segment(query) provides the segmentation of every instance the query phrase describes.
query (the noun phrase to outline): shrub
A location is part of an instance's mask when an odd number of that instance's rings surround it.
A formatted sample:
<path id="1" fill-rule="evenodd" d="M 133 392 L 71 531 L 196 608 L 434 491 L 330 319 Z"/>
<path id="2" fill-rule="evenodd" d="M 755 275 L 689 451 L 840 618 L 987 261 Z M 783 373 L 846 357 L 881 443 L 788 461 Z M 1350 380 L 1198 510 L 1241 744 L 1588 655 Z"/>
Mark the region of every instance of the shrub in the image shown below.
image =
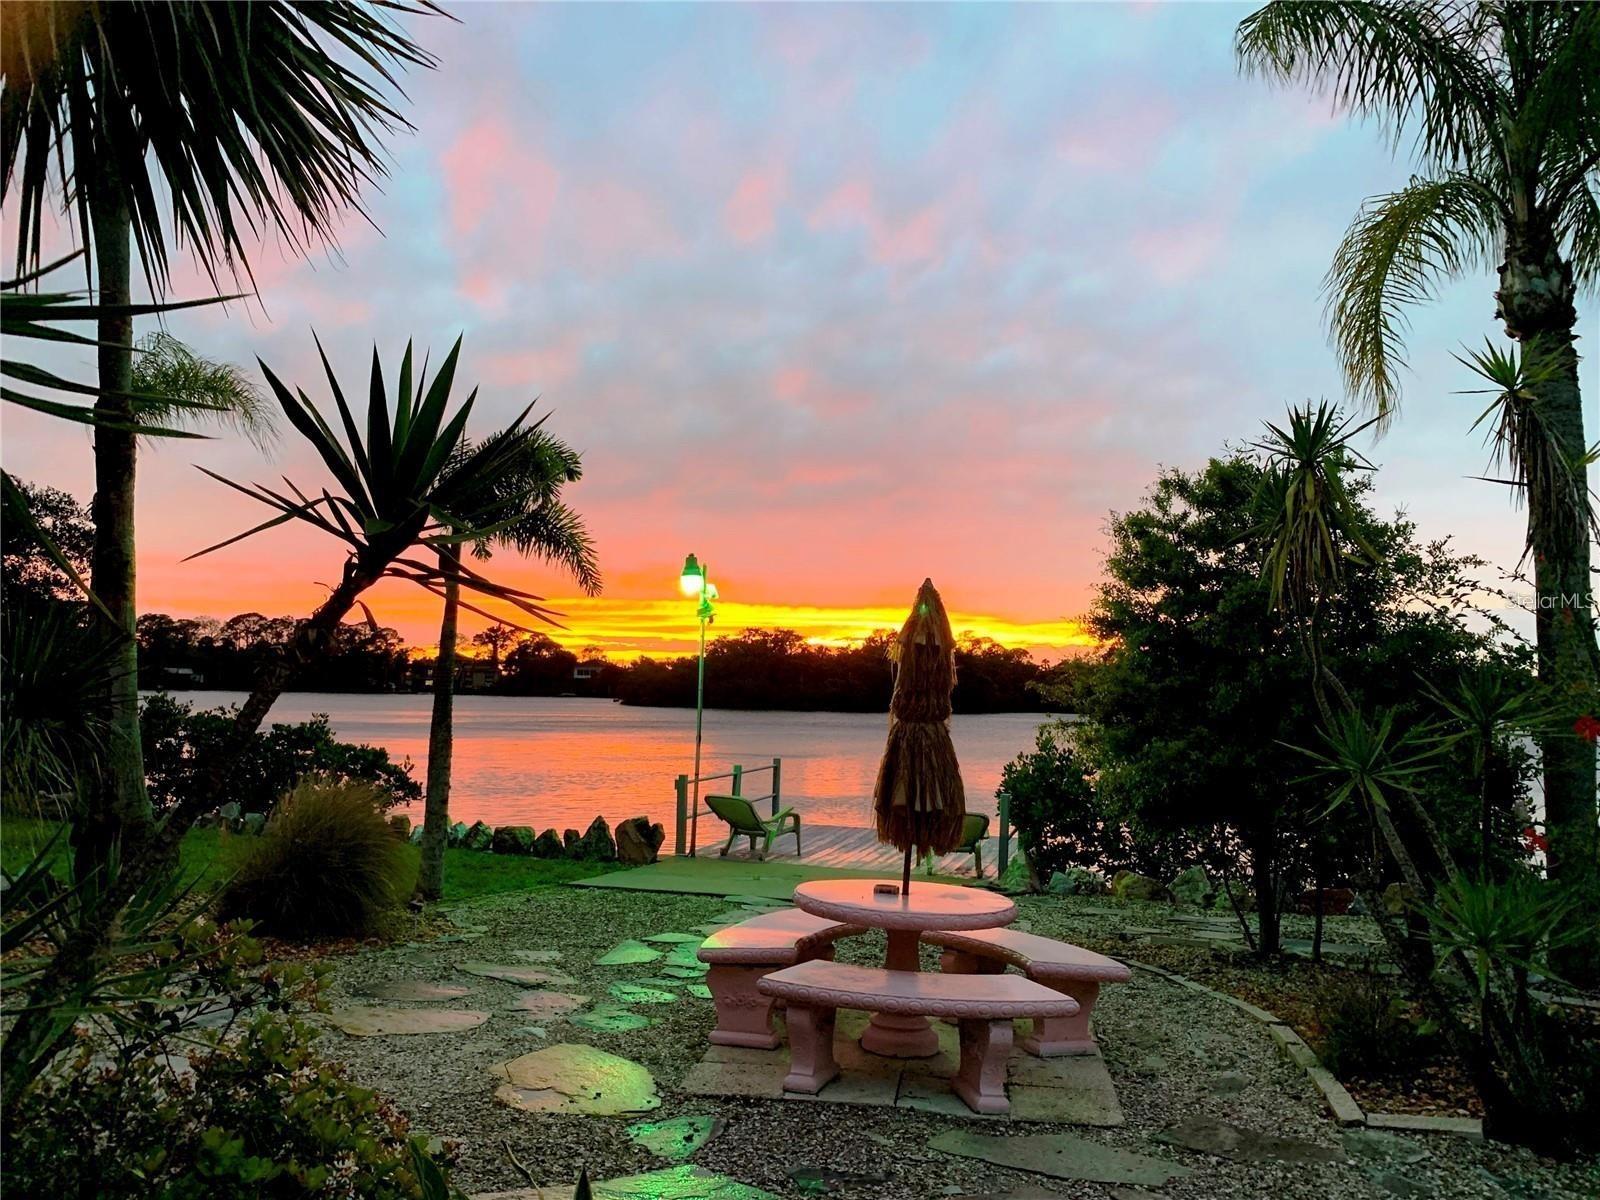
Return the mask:
<path id="1" fill-rule="evenodd" d="M 75 1062 L 31 1091 L 8 1126 L 6 1172 L 8 1195 L 93 1196 L 106 1200 L 211 1200 L 216 1197 L 309 1198 L 364 1200 L 448 1200 L 461 1194 L 448 1186 L 443 1158 L 410 1130 L 404 1117 L 371 1091 L 352 1085 L 342 1067 L 320 1059 L 311 1048 L 312 1031 L 296 1020 L 265 1014 L 246 1024 L 240 1036 L 189 1058 L 190 1071 L 175 1070 L 165 1047 L 153 1046 L 133 1058 L 105 1064 L 86 1045 Z"/>
<path id="2" fill-rule="evenodd" d="M 1372 971 L 1339 971 L 1320 980 L 1313 997 L 1314 1015 L 1323 1032 L 1315 1048 L 1327 1067 L 1339 1075 L 1368 1077 L 1382 1075 L 1414 1063 L 1420 1056 L 1422 1039 L 1415 1026 L 1408 1020 L 1406 1003 L 1393 981 Z"/>
<path id="3" fill-rule="evenodd" d="M 293 938 L 360 935 L 373 931 L 382 917 L 399 903 L 406 885 L 407 857 L 386 823 L 377 790 L 370 784 L 311 778 L 303 781 L 281 801 L 218 903 L 223 918 L 250 917 L 262 932 Z"/>
<path id="4" fill-rule="evenodd" d="M 371 783 L 377 788 L 383 807 L 419 802 L 423 796 L 420 784 L 411 776 L 411 762 L 392 763 L 385 749 L 336 741 L 327 716 L 321 715 L 297 724 L 274 724 L 268 731 L 254 733 L 249 747 L 230 781 L 233 792 L 216 798 L 216 803 L 237 802 L 243 812 L 268 812 L 278 799 L 310 775 Z M 233 709 L 198 710 L 163 693 L 147 698 L 140 711 L 143 754 L 152 802 L 158 810 L 172 807 L 202 785 L 204 763 L 232 737 Z"/>
<path id="5" fill-rule="evenodd" d="M 1003 768 L 1000 789 L 1010 794 L 1010 815 L 1036 886 L 1045 882 L 1056 872 L 1075 867 L 1089 867 L 1108 875 L 1123 868 L 1166 876 L 1174 872 L 1168 861 L 1187 866 L 1188 858 L 1173 852 L 1164 839 L 1147 837 L 1137 824 L 1108 820 L 1077 745 L 1073 728 L 1060 722 L 1039 728 L 1034 751 L 1023 753 Z"/>

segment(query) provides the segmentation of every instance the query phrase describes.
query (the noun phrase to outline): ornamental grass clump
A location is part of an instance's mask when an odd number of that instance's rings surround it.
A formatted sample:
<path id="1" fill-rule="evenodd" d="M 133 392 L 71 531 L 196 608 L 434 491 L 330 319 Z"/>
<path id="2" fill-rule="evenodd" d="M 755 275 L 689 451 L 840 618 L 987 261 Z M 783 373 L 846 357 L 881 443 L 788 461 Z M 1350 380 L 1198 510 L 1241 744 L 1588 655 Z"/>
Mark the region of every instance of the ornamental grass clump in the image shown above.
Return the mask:
<path id="1" fill-rule="evenodd" d="M 254 921 L 258 932 L 290 938 L 357 936 L 372 932 L 401 902 L 409 885 L 407 855 L 386 824 L 380 792 L 370 783 L 305 779 L 283 798 L 271 815 L 260 838 L 218 901 L 223 919 L 243 917 Z"/>

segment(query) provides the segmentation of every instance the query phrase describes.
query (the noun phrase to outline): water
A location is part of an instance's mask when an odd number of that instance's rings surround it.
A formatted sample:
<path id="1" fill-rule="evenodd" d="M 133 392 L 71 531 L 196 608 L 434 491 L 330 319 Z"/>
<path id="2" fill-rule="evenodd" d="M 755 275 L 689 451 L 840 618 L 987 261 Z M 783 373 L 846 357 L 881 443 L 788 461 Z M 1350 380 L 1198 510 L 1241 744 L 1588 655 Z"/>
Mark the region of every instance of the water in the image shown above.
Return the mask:
<path id="1" fill-rule="evenodd" d="M 622 706 L 605 700 L 464 695 L 455 698 L 453 778 L 450 807 L 454 820 L 583 829 L 598 812 L 612 822 L 640 814 L 673 828 L 675 775 L 693 771 L 693 710 Z M 886 714 L 706 711 L 702 773 L 717 775 L 739 762 L 749 770 L 782 758 L 782 800 L 815 824 L 871 825 L 871 792 L 886 733 Z M 425 694 L 371 695 L 287 693 L 276 702 L 267 721 L 293 723 L 326 712 L 340 740 L 385 747 L 395 761 L 411 758 L 417 780 L 425 779 L 431 696 Z M 992 813 L 1002 766 L 1032 745 L 1041 714 L 956 715 L 951 723 L 970 811 Z M 201 709 L 243 702 L 243 694 L 211 691 L 179 695 Z M 749 778 L 743 794 L 759 795 L 771 790 L 766 773 Z M 725 790 L 725 781 L 702 790 Z"/>

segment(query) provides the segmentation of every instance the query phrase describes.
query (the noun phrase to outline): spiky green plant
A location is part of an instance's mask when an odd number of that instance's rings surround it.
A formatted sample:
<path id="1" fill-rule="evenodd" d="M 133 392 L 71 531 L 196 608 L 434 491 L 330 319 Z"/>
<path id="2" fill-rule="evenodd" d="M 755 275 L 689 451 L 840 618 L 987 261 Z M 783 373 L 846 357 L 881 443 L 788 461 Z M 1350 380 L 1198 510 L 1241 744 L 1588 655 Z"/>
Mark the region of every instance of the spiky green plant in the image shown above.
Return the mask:
<path id="1" fill-rule="evenodd" d="M 318 349 L 341 430 L 337 433 L 302 390 L 292 390 L 263 362 L 261 368 L 288 421 L 317 452 L 340 491 L 321 488 L 310 494 L 286 479 L 287 492 L 235 482 L 203 467 L 205 474 L 276 511 L 276 516 L 189 557 L 209 554 L 287 522 L 298 521 L 325 532 L 347 546 L 347 554 L 339 583 L 262 673 L 236 718 L 232 746 L 242 748 L 291 677 L 317 654 L 368 588 L 385 576 L 408 580 L 443 598 L 452 572 L 412 551 L 444 551 L 462 588 L 508 603 L 530 616 L 554 623 L 554 615 L 530 592 L 493 582 L 465 565 L 458 547 L 498 536 L 515 522 L 523 493 L 511 489 L 485 504 L 481 481 L 507 473 L 542 435 L 539 423 L 528 423 L 530 404 L 507 428 L 464 454 L 450 470 L 452 457 L 464 444 L 466 424 L 477 396 L 476 388 L 452 414 L 449 404 L 461 345 L 459 337 L 430 381 L 425 364 L 414 379 L 412 346 L 406 346 L 391 402 L 376 349 L 371 363 L 365 430 L 357 422 L 319 341 Z M 207 774 L 220 783 L 232 756 L 224 752 Z"/>

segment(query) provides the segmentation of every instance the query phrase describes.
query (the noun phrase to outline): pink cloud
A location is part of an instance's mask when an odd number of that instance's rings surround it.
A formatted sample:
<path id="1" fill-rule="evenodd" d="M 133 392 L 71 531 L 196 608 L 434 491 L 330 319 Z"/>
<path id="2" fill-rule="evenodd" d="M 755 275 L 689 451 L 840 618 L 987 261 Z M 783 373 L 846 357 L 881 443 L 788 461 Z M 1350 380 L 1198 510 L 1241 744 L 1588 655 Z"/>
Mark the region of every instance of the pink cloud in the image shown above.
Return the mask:
<path id="1" fill-rule="evenodd" d="M 1189 281 L 1209 267 L 1223 247 L 1227 232 L 1227 224 L 1221 217 L 1208 217 L 1184 224 L 1138 231 L 1130 241 L 1130 251 L 1160 283 L 1171 285 Z"/>
<path id="2" fill-rule="evenodd" d="M 481 359 L 481 375 L 484 383 L 511 388 L 524 388 L 540 393 L 556 388 L 570 380 L 578 369 L 582 353 L 576 337 L 569 337 L 554 345 L 489 355 Z"/>
<path id="3" fill-rule="evenodd" d="M 1178 120 L 1176 109 L 1165 97 L 1144 95 L 1136 97 L 1102 98 L 1092 109 L 1075 114 L 1069 127 L 1057 141 L 1057 152 L 1067 164 L 1089 170 L 1109 172 L 1138 171 L 1155 159 Z"/>
<path id="4" fill-rule="evenodd" d="M 777 205 L 783 195 L 785 180 L 781 168 L 751 169 L 740 180 L 724 209 L 724 222 L 731 236 L 741 242 L 750 243 L 768 236 L 774 229 Z"/>

